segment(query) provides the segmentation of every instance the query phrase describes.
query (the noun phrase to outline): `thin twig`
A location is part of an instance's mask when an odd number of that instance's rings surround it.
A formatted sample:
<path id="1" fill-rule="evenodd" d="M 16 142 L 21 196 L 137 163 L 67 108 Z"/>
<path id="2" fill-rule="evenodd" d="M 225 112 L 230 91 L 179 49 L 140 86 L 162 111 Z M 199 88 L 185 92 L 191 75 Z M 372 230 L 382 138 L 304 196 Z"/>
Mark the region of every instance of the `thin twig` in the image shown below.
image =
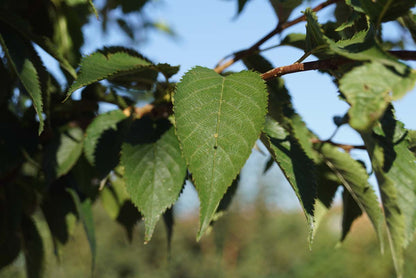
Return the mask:
<path id="1" fill-rule="evenodd" d="M 292 73 L 313 70 L 323 70 L 336 69 L 340 66 L 349 63 L 355 62 L 357 61 L 341 57 L 336 57 L 334 58 L 302 63 L 297 63 L 290 65 L 275 68 L 265 73 L 261 74 L 261 76 L 264 80 L 268 80 L 277 77 L 287 74 Z M 416 60 L 416 51 L 389 51 L 389 53 L 398 58 L 402 60 Z"/>
<path id="2" fill-rule="evenodd" d="M 277 34 L 281 33 L 284 30 L 296 24 L 306 20 L 306 16 L 302 15 L 295 19 L 284 23 L 280 23 L 270 32 L 262 38 L 249 48 L 245 50 L 240 51 L 234 54 L 234 57 L 228 60 L 223 63 L 216 66 L 214 70 L 218 73 L 222 72 L 227 68 L 236 62 L 258 50 L 261 45 Z M 328 0 L 320 4 L 312 9 L 315 13 L 316 12 L 330 5 L 341 0 Z"/>
<path id="3" fill-rule="evenodd" d="M 314 144 L 318 144 L 327 143 L 340 148 L 344 150 L 344 151 L 348 153 L 353 149 L 357 149 L 366 150 L 366 146 L 362 145 L 352 145 L 336 143 L 330 140 L 324 140 L 324 141 L 317 138 L 312 138 L 311 141 Z"/>

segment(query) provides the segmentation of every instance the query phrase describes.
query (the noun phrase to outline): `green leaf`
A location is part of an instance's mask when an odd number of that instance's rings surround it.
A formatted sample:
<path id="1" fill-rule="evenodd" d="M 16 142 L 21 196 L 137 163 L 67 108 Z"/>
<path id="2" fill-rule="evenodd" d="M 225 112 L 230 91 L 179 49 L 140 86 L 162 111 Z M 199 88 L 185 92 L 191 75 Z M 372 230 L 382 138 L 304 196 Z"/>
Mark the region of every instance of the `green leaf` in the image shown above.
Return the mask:
<path id="1" fill-rule="evenodd" d="M 304 1 L 300 0 L 269 0 L 269 1 L 273 8 L 279 20 L 279 24 L 281 24 L 285 23 L 295 8 L 299 6 Z"/>
<path id="2" fill-rule="evenodd" d="M 0 44 L 2 47 L 11 66 L 25 89 L 29 94 L 31 98 L 39 120 L 39 125 L 38 134 L 42 133 L 44 126 L 43 106 L 42 99 L 42 89 L 40 81 L 40 71 L 44 70 L 39 58 L 31 45 L 24 41 L 14 33 L 6 32 L 3 29 L 0 35 Z"/>
<path id="3" fill-rule="evenodd" d="M 362 0 L 358 1 L 354 0 L 346 0 L 346 3 L 352 7 L 357 11 L 367 14 L 371 19 L 379 25 L 380 23 L 397 19 L 400 16 L 407 13 L 410 9 L 415 6 L 415 2 L 411 0 L 379 0 L 375 1 L 371 0 Z"/>
<path id="4" fill-rule="evenodd" d="M 196 67 L 186 73 L 178 84 L 174 99 L 174 106 L 176 130 L 189 169 L 192 174 L 201 202 L 199 239 L 208 227 L 224 194 L 241 169 L 250 154 L 263 126 L 267 103 L 267 92 L 263 81 L 258 74 L 251 72 L 241 72 L 224 77 L 209 69 L 201 67 Z"/>
<path id="5" fill-rule="evenodd" d="M 408 14 L 403 16 L 399 21 L 401 23 L 406 27 L 412 36 L 414 42 L 416 42 L 416 14 L 409 12 Z"/>
<path id="6" fill-rule="evenodd" d="M 59 134 L 46 146 L 44 162 L 44 167 L 46 172 L 47 180 L 51 181 L 64 175 L 68 173 L 72 168 L 78 160 L 82 152 L 84 135 L 82 129 L 78 127 L 71 127 L 69 128 L 63 128 Z"/>
<path id="7" fill-rule="evenodd" d="M 337 54 L 352 60 L 365 61 L 376 61 L 383 64 L 387 66 L 391 66 L 401 73 L 406 72 L 406 67 L 401 63 L 394 57 L 388 53 L 384 51 L 376 40 L 376 30 L 372 24 L 368 22 L 368 29 L 360 31 L 354 34 L 351 38 L 342 40 L 334 41 L 326 36 L 325 38 L 331 50 Z"/>
<path id="8" fill-rule="evenodd" d="M 91 267 L 93 272 L 95 267 L 96 251 L 96 244 L 94 224 L 91 204 L 91 200 L 87 198 L 82 202 L 76 191 L 70 188 L 66 188 L 67 192 L 69 192 L 74 202 L 80 219 L 84 228 L 86 234 L 90 249 L 92 257 L 92 262 Z"/>
<path id="9" fill-rule="evenodd" d="M 277 163 L 292 187 L 299 200 L 308 222 L 310 233 L 310 240 L 312 240 L 312 234 L 314 230 L 314 210 L 316 194 L 316 189 L 315 166 L 313 161 L 306 154 L 297 140 L 292 136 L 281 126 L 276 122 L 269 118 L 266 120 L 265 131 L 268 137 L 262 136 L 262 141 L 269 150 L 272 156 Z"/>
<path id="10" fill-rule="evenodd" d="M 43 275 L 44 255 L 44 251 L 42 239 L 36 226 L 33 220 L 27 216 L 22 218 L 22 225 L 23 247 L 24 257 L 25 255 L 26 273 L 28 278 L 41 278 Z"/>
<path id="11" fill-rule="evenodd" d="M 381 229 L 382 219 L 382 212 L 380 208 L 377 196 L 368 181 L 368 175 L 365 169 L 361 163 L 353 159 L 349 154 L 340 151 L 335 147 L 329 144 L 324 144 L 317 149 L 321 153 L 323 161 L 333 172 L 337 177 L 342 185 L 348 190 L 363 212 L 366 212 L 376 232 L 381 245 L 382 243 L 382 233 Z"/>
<path id="12" fill-rule="evenodd" d="M 286 45 L 295 47 L 303 50 L 306 51 L 306 35 L 301 33 L 290 33 L 292 34 L 288 34 L 281 42 L 280 45 Z"/>
<path id="13" fill-rule="evenodd" d="M 71 76 L 71 77 L 76 78 L 76 73 L 74 69 L 62 53 L 57 50 L 57 46 L 46 36 L 39 36 L 33 33 L 30 29 L 31 24 L 27 21 L 19 17 L 12 13 L 0 10 L 0 20 L 15 30 L 15 32 L 19 34 L 27 40 L 32 41 L 41 47 L 45 51 L 59 62 L 61 67 L 67 71 Z"/>
<path id="14" fill-rule="evenodd" d="M 76 208 L 71 196 L 64 188 L 61 184 L 54 184 L 42 201 L 41 208 L 49 228 L 53 241 L 56 255 L 59 255 L 59 246 L 66 244 L 73 233 L 77 218 Z"/>
<path id="15" fill-rule="evenodd" d="M 349 111 L 350 125 L 357 130 L 363 131 L 371 129 L 384 112 L 387 107 L 392 100 L 396 100 L 402 97 L 405 93 L 413 88 L 416 81 L 416 72 L 409 69 L 407 73 L 402 75 L 376 62 L 371 62 L 355 68 L 346 74 L 341 78 L 339 87 L 351 107 Z"/>
<path id="16" fill-rule="evenodd" d="M 105 178 L 112 169 L 118 165 L 119 161 L 119 152 L 120 154 L 122 140 L 124 136 L 124 130 L 126 127 L 125 121 L 128 117 L 120 110 L 114 110 L 109 112 L 98 115 L 87 128 L 84 143 L 84 151 L 86 159 L 99 171 L 100 178 Z"/>
<path id="17" fill-rule="evenodd" d="M 80 68 L 77 79 L 74 82 L 69 89 L 66 98 L 67 100 L 75 90 L 98 81 L 119 75 L 123 73 L 130 73 L 135 70 L 142 69 L 143 67 L 152 65 L 153 64 L 132 50 L 116 47 L 111 48 L 105 48 L 90 55 L 83 58 L 80 64 Z"/>
<path id="18" fill-rule="evenodd" d="M 388 235 L 394 263 L 397 273 L 400 278 L 403 266 L 403 254 L 404 250 L 413 238 L 416 225 L 416 210 L 413 209 L 416 202 L 416 169 L 415 158 L 413 154 L 409 149 L 409 142 L 406 138 L 407 132 L 402 123 L 394 119 L 393 111 L 389 109 L 375 128 L 373 133 L 363 133 L 361 134 L 367 147 L 375 174 L 378 182 L 388 230 Z"/>
<path id="19" fill-rule="evenodd" d="M 355 200 L 348 190 L 344 189 L 343 194 L 343 209 L 342 226 L 342 230 L 341 241 L 344 241 L 349 231 L 354 220 L 361 216 L 363 212 L 362 211 L 360 207 Z"/>
<path id="20" fill-rule="evenodd" d="M 306 27 L 306 48 L 305 52 L 310 52 L 312 53 L 321 51 L 328 48 L 328 44 L 326 40 L 325 39 L 324 32 L 321 26 L 318 22 L 315 12 L 314 12 L 309 8 L 307 8 L 304 13 L 307 22 Z"/>
<path id="21" fill-rule="evenodd" d="M 126 189 L 132 200 L 144 217 L 146 229 L 145 234 L 145 242 L 148 242 L 151 238 L 155 227 L 160 215 L 176 201 L 182 188 L 186 172 L 186 166 L 181 154 L 178 141 L 174 133 L 174 129 L 170 128 L 167 132 L 160 137 L 156 142 L 148 143 L 138 142 L 129 138 L 122 146 L 122 151 L 121 162 L 125 169 Z M 150 125 L 145 129 L 152 129 L 152 123 L 149 119 L 139 120 L 144 125 Z M 156 130 L 152 132 L 160 132 Z"/>

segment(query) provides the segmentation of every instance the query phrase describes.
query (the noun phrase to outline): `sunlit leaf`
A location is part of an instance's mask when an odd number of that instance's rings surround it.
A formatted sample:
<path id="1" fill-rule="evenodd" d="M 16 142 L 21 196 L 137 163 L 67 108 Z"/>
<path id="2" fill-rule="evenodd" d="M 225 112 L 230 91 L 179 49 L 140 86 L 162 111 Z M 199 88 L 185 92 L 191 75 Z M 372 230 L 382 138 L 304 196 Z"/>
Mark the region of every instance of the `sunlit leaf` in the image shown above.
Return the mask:
<path id="1" fill-rule="evenodd" d="M 347 101 L 351 106 L 349 113 L 349 122 L 352 127 L 358 130 L 369 130 L 383 114 L 385 110 L 391 101 L 401 98 L 405 93 L 413 88 L 416 81 L 416 72 L 409 69 L 406 74 L 400 74 L 376 62 L 371 62 L 355 68 L 346 74 L 340 81 L 340 89 Z"/>
<path id="2" fill-rule="evenodd" d="M 67 92 L 67 98 L 76 90 L 92 83 L 118 75 L 122 73 L 128 73 L 134 70 L 140 69 L 153 64 L 149 61 L 130 49 L 125 49 L 116 47 L 114 48 L 105 48 L 90 55 L 83 58 L 80 65 L 78 76 Z"/>
<path id="3" fill-rule="evenodd" d="M 208 68 L 196 67 L 185 74 L 178 85 L 174 98 L 174 105 L 176 130 L 184 155 L 198 191 L 201 203 L 200 218 L 200 230 L 198 234 L 199 239 L 208 227 L 221 199 L 241 169 L 250 154 L 255 142 L 258 138 L 263 125 L 267 102 L 267 94 L 264 83 L 258 74 L 251 72 L 242 72 L 223 77 Z"/>

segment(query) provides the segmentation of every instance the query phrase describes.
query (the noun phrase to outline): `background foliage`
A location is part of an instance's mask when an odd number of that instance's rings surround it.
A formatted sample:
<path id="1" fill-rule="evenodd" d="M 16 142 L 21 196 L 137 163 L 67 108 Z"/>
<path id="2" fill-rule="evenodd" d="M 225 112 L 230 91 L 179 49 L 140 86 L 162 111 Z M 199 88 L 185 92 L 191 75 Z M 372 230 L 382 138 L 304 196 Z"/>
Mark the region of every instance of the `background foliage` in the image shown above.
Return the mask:
<path id="1" fill-rule="evenodd" d="M 115 23 L 134 41 L 140 41 L 147 30 L 155 29 L 172 34 L 170 29 L 147 18 L 141 9 L 151 1 L 102 1 L 98 10 L 91 0 L 65 0 L 5 1 L 0 3 L 0 76 L 2 87 L 0 102 L 0 224 L 0 268 L 7 266 L 23 254 L 28 277 L 42 277 L 45 256 L 44 234 L 36 224 L 41 218 L 43 230 L 47 226 L 57 258 L 76 229 L 76 222 L 82 223 L 91 253 L 93 273 L 97 256 L 93 204 L 99 199 L 112 219 L 124 226 L 131 241 L 136 222 L 144 219 L 146 243 L 151 239 L 156 224 L 163 214 L 169 242 L 172 235 L 173 221 L 172 205 L 176 202 L 186 180 L 192 182 L 197 190 L 201 204 L 197 240 L 207 234 L 229 204 L 238 185 L 239 174 L 252 149 L 270 153 L 270 164 L 277 162 L 300 201 L 307 222 L 309 246 L 311 245 L 321 220 L 330 208 L 337 190 L 342 187 L 343 203 L 341 242 L 345 239 L 354 220 L 365 212 L 375 231 L 382 251 L 386 237 L 397 276 L 402 277 L 405 252 L 413 238 L 416 222 L 416 196 L 415 131 L 409 130 L 396 119 L 392 101 L 402 98 L 416 83 L 416 72 L 405 61 L 416 59 L 415 52 L 404 48 L 404 41 L 383 41 L 383 22 L 396 21 L 404 32 L 416 37 L 414 1 L 406 0 L 352 1 L 328 0 L 305 10 L 301 16 L 291 14 L 302 1 L 269 0 L 279 21 L 275 28 L 247 49 L 232 54 L 213 69 L 193 67 L 177 82 L 172 78 L 179 70 L 179 66 L 152 62 L 137 51 L 123 46 L 105 46 L 87 55 L 80 55 L 84 39 L 82 29 L 89 20 L 100 18 L 104 30 Z M 363 146 L 339 144 L 329 139 L 320 139 L 308 129 L 294 108 L 282 75 L 306 70 L 319 70 L 330 76 L 339 89 L 339 98 L 350 105 L 349 113 L 333 118 L 337 126 L 348 124 L 363 138 Z M 262 56 L 262 43 L 279 36 L 279 44 L 302 49 L 305 53 L 294 64 L 276 68 Z M 59 83 L 43 63 L 39 48 L 57 61 L 65 78 L 64 84 Z M 371 158 L 370 171 L 349 154 L 351 149 L 360 149 Z M 334 16 L 326 22 L 319 20 L 319 11 L 330 5 L 336 5 Z M 282 38 L 280 33 L 296 24 L 305 24 L 305 34 L 290 33 Z M 249 70 L 236 73 L 225 70 L 240 59 Z M 369 184 L 369 172 L 376 175 L 378 186 L 376 190 Z M 100 108 L 105 103 L 114 105 L 115 110 L 103 112 Z M 135 14 L 140 21 L 129 21 L 125 14 Z M 247 1 L 238 1 L 238 13 L 243 10 Z M 318 60 L 304 62 L 311 54 Z M 224 238 L 229 231 L 219 231 L 218 235 Z M 78 90 L 80 97 L 71 95 Z"/>

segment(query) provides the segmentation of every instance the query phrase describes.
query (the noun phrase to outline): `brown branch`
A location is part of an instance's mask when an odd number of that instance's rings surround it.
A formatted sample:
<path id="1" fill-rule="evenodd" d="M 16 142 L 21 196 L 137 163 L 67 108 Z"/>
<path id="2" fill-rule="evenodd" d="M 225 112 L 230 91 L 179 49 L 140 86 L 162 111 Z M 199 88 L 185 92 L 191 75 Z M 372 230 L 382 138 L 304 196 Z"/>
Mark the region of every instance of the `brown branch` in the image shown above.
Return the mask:
<path id="1" fill-rule="evenodd" d="M 348 153 L 353 149 L 357 149 L 366 150 L 366 147 L 363 145 L 352 145 L 336 143 L 332 141 L 328 140 L 323 141 L 317 138 L 312 138 L 311 141 L 311 143 L 316 144 L 320 144 L 327 143 L 342 149 L 346 152 Z"/>
<path id="2" fill-rule="evenodd" d="M 249 48 L 245 50 L 240 51 L 234 54 L 234 57 L 228 60 L 223 63 L 216 66 L 214 70 L 218 73 L 222 72 L 227 68 L 236 62 L 247 56 L 248 56 L 256 51 L 258 51 L 260 46 L 274 36 L 280 33 L 284 30 L 296 24 L 306 20 L 306 16 L 303 15 L 291 21 L 280 23 L 270 32 Z M 315 13 L 316 12 L 330 5 L 341 0 L 328 0 L 320 4 L 312 9 Z"/>
<path id="3" fill-rule="evenodd" d="M 333 58 L 303 63 L 296 63 L 291 65 L 279 67 L 273 69 L 260 75 L 265 80 L 267 80 L 287 74 L 299 72 L 313 70 L 323 70 L 336 69 L 340 66 L 349 63 L 355 62 L 357 61 L 341 57 L 337 57 Z M 389 51 L 389 53 L 398 58 L 404 60 L 416 60 L 416 51 Z"/>

